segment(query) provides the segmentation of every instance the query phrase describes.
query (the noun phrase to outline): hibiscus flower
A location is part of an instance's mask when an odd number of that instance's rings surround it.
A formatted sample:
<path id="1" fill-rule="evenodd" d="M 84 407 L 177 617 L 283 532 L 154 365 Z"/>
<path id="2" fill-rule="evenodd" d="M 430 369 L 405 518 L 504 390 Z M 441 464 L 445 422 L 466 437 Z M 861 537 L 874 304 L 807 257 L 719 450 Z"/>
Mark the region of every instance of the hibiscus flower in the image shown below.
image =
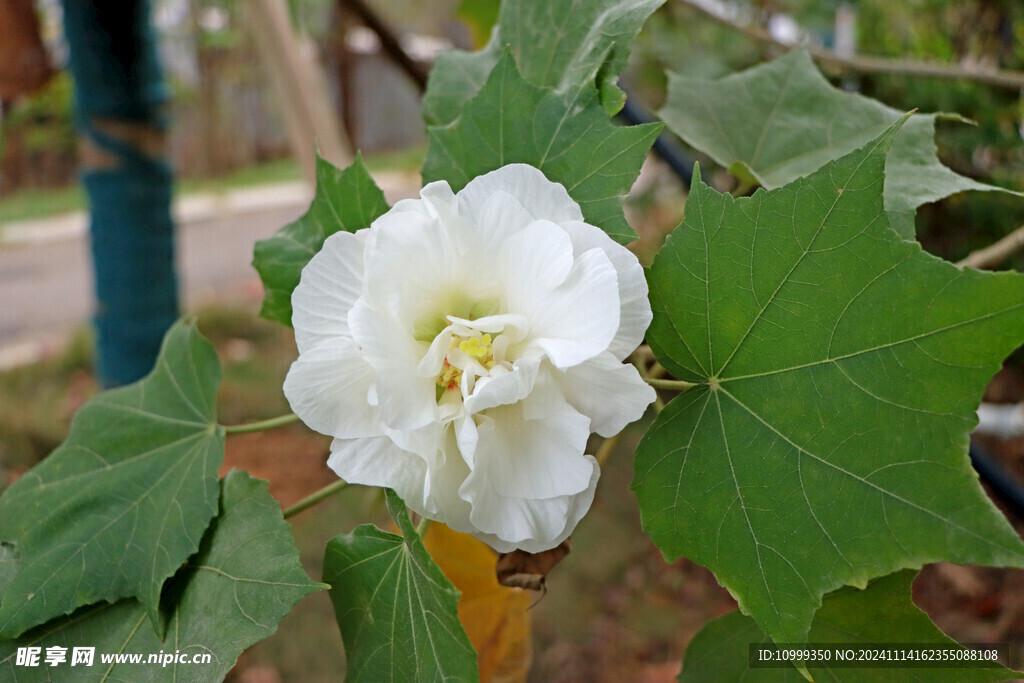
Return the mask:
<path id="1" fill-rule="evenodd" d="M 350 483 L 392 487 L 417 513 L 478 537 L 500 552 L 547 550 L 565 540 L 591 505 L 600 470 L 595 459 L 584 453 L 591 432 L 610 437 L 643 414 L 656 395 L 624 358 L 640 344 L 651 317 L 644 272 L 634 255 L 587 222 L 565 189 L 529 165 L 513 164 L 476 178 L 457 194 L 443 180 L 424 186 L 419 199 L 402 200 L 365 230 L 332 234 L 304 270 L 292 298 L 294 328 L 299 354 L 283 386 L 292 408 L 309 427 L 334 437 L 328 466 Z"/>

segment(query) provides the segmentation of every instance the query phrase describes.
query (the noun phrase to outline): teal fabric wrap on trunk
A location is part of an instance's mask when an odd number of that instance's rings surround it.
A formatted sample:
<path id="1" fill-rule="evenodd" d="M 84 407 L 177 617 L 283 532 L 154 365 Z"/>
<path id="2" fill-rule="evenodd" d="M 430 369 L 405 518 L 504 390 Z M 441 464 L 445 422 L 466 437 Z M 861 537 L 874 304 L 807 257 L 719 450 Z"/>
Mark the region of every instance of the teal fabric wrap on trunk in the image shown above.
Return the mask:
<path id="1" fill-rule="evenodd" d="M 167 161 L 147 155 L 127 142 L 97 130 L 96 120 L 161 127 L 166 126 L 160 106 L 169 98 L 156 54 L 156 38 L 149 21 L 149 3 L 145 0 L 67 0 L 63 3 L 65 32 L 70 50 L 70 67 L 75 84 L 76 122 L 81 132 L 118 162 L 111 168 L 83 170 L 82 179 L 90 201 L 90 226 L 97 305 L 94 321 L 97 335 L 97 374 L 103 386 L 126 384 L 141 378 L 153 367 L 164 333 L 178 317 L 177 281 L 174 264 L 174 235 L 171 210 L 173 176 Z"/>

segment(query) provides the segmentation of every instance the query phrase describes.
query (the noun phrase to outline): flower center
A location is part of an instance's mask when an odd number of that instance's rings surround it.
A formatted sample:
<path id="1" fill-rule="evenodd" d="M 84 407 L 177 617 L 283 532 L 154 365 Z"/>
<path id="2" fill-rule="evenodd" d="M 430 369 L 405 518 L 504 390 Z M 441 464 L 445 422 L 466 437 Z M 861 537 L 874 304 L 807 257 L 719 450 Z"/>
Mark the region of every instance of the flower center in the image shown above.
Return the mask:
<path id="1" fill-rule="evenodd" d="M 495 366 L 493 342 L 490 334 L 483 334 L 479 336 L 464 336 L 453 334 L 449 343 L 449 349 L 443 362 L 442 369 L 436 381 L 437 385 L 446 389 L 457 389 L 462 379 L 464 370 L 482 369 L 487 372 Z"/>

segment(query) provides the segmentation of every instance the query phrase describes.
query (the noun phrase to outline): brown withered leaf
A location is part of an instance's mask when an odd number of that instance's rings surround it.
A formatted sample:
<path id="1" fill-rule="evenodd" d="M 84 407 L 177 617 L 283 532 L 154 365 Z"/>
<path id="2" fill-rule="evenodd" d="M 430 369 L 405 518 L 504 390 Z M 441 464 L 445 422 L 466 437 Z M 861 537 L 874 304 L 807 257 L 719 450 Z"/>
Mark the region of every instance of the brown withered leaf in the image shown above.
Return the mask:
<path id="1" fill-rule="evenodd" d="M 551 570 L 569 554 L 570 550 L 569 539 L 554 548 L 537 554 L 533 554 L 518 550 L 500 555 L 495 568 L 498 582 L 504 586 L 523 588 L 536 591 L 546 591 L 546 577 Z"/>

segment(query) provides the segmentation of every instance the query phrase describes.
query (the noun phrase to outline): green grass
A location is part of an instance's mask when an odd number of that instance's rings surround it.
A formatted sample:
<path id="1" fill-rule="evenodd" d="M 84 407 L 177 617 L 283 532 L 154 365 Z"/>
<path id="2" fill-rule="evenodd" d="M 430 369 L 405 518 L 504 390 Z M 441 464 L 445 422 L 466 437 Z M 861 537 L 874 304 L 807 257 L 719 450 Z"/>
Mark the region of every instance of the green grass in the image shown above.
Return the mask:
<path id="1" fill-rule="evenodd" d="M 34 465 L 61 443 L 67 434 L 73 413 L 84 401 L 95 393 L 96 387 L 91 374 L 92 336 L 84 327 L 73 335 L 66 349 L 58 356 L 0 373 L 0 444 L 0 491 L 4 488 L 9 475 L 22 471 Z"/>
<path id="2" fill-rule="evenodd" d="M 84 191 L 81 186 L 76 184 L 70 187 L 55 189 L 28 189 L 0 198 L 0 224 L 17 221 L 34 219 L 46 216 L 80 210 L 84 208 L 86 202 Z"/>
<path id="3" fill-rule="evenodd" d="M 292 159 L 288 158 L 261 163 L 242 168 L 217 177 L 203 178 L 184 178 L 179 180 L 176 190 L 178 194 L 211 193 L 222 193 L 241 187 L 301 180 L 301 173 L 297 164 Z"/>
<path id="4" fill-rule="evenodd" d="M 372 173 L 391 171 L 418 170 L 422 165 L 427 149 L 426 143 L 415 145 L 403 149 L 371 154 L 363 154 L 364 162 L 368 170 Z"/>
<path id="5" fill-rule="evenodd" d="M 25 189 L 9 195 L 0 196 L 0 225 L 10 222 L 37 219 L 68 212 L 85 210 L 87 201 L 81 186 L 77 184 L 70 187 L 54 189 Z M 302 178 L 299 166 L 289 158 L 252 165 L 221 176 L 208 178 L 186 178 L 179 181 L 175 191 L 180 195 L 203 193 L 221 194 L 242 187 L 296 181 Z M 419 169 L 426 150 L 425 145 L 418 145 L 404 149 L 365 156 L 364 161 L 371 172 Z"/>
<path id="6" fill-rule="evenodd" d="M 36 219 L 67 212 L 85 210 L 88 201 L 79 183 L 69 187 L 54 189 L 26 189 L 0 198 L 0 223 Z M 218 177 L 181 179 L 176 186 L 176 194 L 212 193 L 218 194 L 242 187 L 299 180 L 301 176 L 298 166 L 290 159 L 282 159 L 247 167 Z"/>

